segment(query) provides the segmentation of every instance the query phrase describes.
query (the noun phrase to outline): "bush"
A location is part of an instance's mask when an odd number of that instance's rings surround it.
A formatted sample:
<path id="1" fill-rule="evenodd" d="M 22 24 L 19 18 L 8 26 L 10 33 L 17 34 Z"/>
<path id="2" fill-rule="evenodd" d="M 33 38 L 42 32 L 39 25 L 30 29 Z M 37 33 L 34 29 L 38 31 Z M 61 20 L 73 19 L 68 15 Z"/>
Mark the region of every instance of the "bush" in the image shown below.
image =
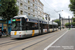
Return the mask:
<path id="1" fill-rule="evenodd" d="M 70 27 L 71 25 L 74 26 L 75 26 L 75 22 L 71 22 L 73 23 L 70 23 Z M 69 27 L 69 23 L 66 23 L 65 26 L 68 27 Z"/>

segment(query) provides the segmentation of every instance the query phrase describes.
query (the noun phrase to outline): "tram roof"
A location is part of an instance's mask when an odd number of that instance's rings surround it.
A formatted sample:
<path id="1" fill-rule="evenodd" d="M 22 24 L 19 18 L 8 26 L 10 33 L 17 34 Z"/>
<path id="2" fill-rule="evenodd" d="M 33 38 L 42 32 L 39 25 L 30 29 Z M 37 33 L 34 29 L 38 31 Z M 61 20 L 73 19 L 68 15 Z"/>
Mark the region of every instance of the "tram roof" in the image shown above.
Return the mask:
<path id="1" fill-rule="evenodd" d="M 51 23 L 53 22 L 51 21 L 48 23 L 51 25 L 59 25 L 55 22 Z"/>
<path id="2" fill-rule="evenodd" d="M 30 16 L 23 15 L 19 15 L 14 17 L 15 18 L 20 18 L 24 17 L 26 19 L 32 19 L 41 21 L 48 22 L 42 19 Z M 49 21 L 49 24 L 52 25 L 59 25 L 55 22 L 52 23 L 52 21 Z M 46 24 L 47 24 L 47 23 L 46 22 Z"/>
<path id="3" fill-rule="evenodd" d="M 20 18 L 24 17 L 26 19 L 32 19 L 41 21 L 46 22 L 46 21 L 40 18 L 29 16 L 23 15 L 19 15 L 14 17 L 15 18 Z"/>

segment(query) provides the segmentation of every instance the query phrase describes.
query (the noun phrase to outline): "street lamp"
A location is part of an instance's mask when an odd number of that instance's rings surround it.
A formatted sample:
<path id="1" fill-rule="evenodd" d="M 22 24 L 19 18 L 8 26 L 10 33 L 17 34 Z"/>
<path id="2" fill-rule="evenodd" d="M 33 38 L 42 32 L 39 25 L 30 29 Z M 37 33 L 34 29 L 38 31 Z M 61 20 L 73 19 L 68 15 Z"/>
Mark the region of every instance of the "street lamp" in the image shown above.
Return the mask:
<path id="1" fill-rule="evenodd" d="M 59 13 L 59 17 L 60 25 L 60 31 L 61 29 L 61 15 Z"/>
<path id="2" fill-rule="evenodd" d="M 61 29 L 61 17 L 60 13 L 59 13 L 59 17 L 60 25 L 60 31 Z M 58 12 L 56 13 L 63 11 L 64 10 L 58 11 L 53 10 L 56 12 Z"/>
<path id="3" fill-rule="evenodd" d="M 70 28 L 70 16 L 68 16 L 69 24 L 69 30 Z"/>

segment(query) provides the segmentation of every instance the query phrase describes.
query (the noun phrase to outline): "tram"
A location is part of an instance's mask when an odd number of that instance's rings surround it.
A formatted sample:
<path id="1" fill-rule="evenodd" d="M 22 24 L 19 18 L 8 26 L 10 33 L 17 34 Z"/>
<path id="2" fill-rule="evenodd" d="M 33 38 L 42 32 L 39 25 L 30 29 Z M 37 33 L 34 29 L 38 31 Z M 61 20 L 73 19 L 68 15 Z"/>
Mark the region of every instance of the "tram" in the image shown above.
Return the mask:
<path id="1" fill-rule="evenodd" d="M 33 36 L 42 34 L 55 31 L 58 30 L 58 24 L 54 22 L 49 22 L 49 23 L 42 19 L 34 17 L 30 17 L 25 15 L 17 15 L 19 16 L 15 16 L 12 20 L 11 34 L 11 38 L 23 38 Z"/>

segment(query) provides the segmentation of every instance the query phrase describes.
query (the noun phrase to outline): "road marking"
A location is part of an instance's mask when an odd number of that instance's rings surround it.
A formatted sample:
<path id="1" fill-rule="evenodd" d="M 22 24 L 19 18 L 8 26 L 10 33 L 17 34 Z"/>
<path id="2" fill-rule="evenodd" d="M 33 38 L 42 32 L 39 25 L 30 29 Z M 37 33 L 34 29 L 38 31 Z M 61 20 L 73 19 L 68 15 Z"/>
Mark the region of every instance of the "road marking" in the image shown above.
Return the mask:
<path id="1" fill-rule="evenodd" d="M 59 37 L 48 46 L 43 50 L 46 50 L 50 47 L 61 38 L 69 31 L 67 30 L 64 34 Z"/>

